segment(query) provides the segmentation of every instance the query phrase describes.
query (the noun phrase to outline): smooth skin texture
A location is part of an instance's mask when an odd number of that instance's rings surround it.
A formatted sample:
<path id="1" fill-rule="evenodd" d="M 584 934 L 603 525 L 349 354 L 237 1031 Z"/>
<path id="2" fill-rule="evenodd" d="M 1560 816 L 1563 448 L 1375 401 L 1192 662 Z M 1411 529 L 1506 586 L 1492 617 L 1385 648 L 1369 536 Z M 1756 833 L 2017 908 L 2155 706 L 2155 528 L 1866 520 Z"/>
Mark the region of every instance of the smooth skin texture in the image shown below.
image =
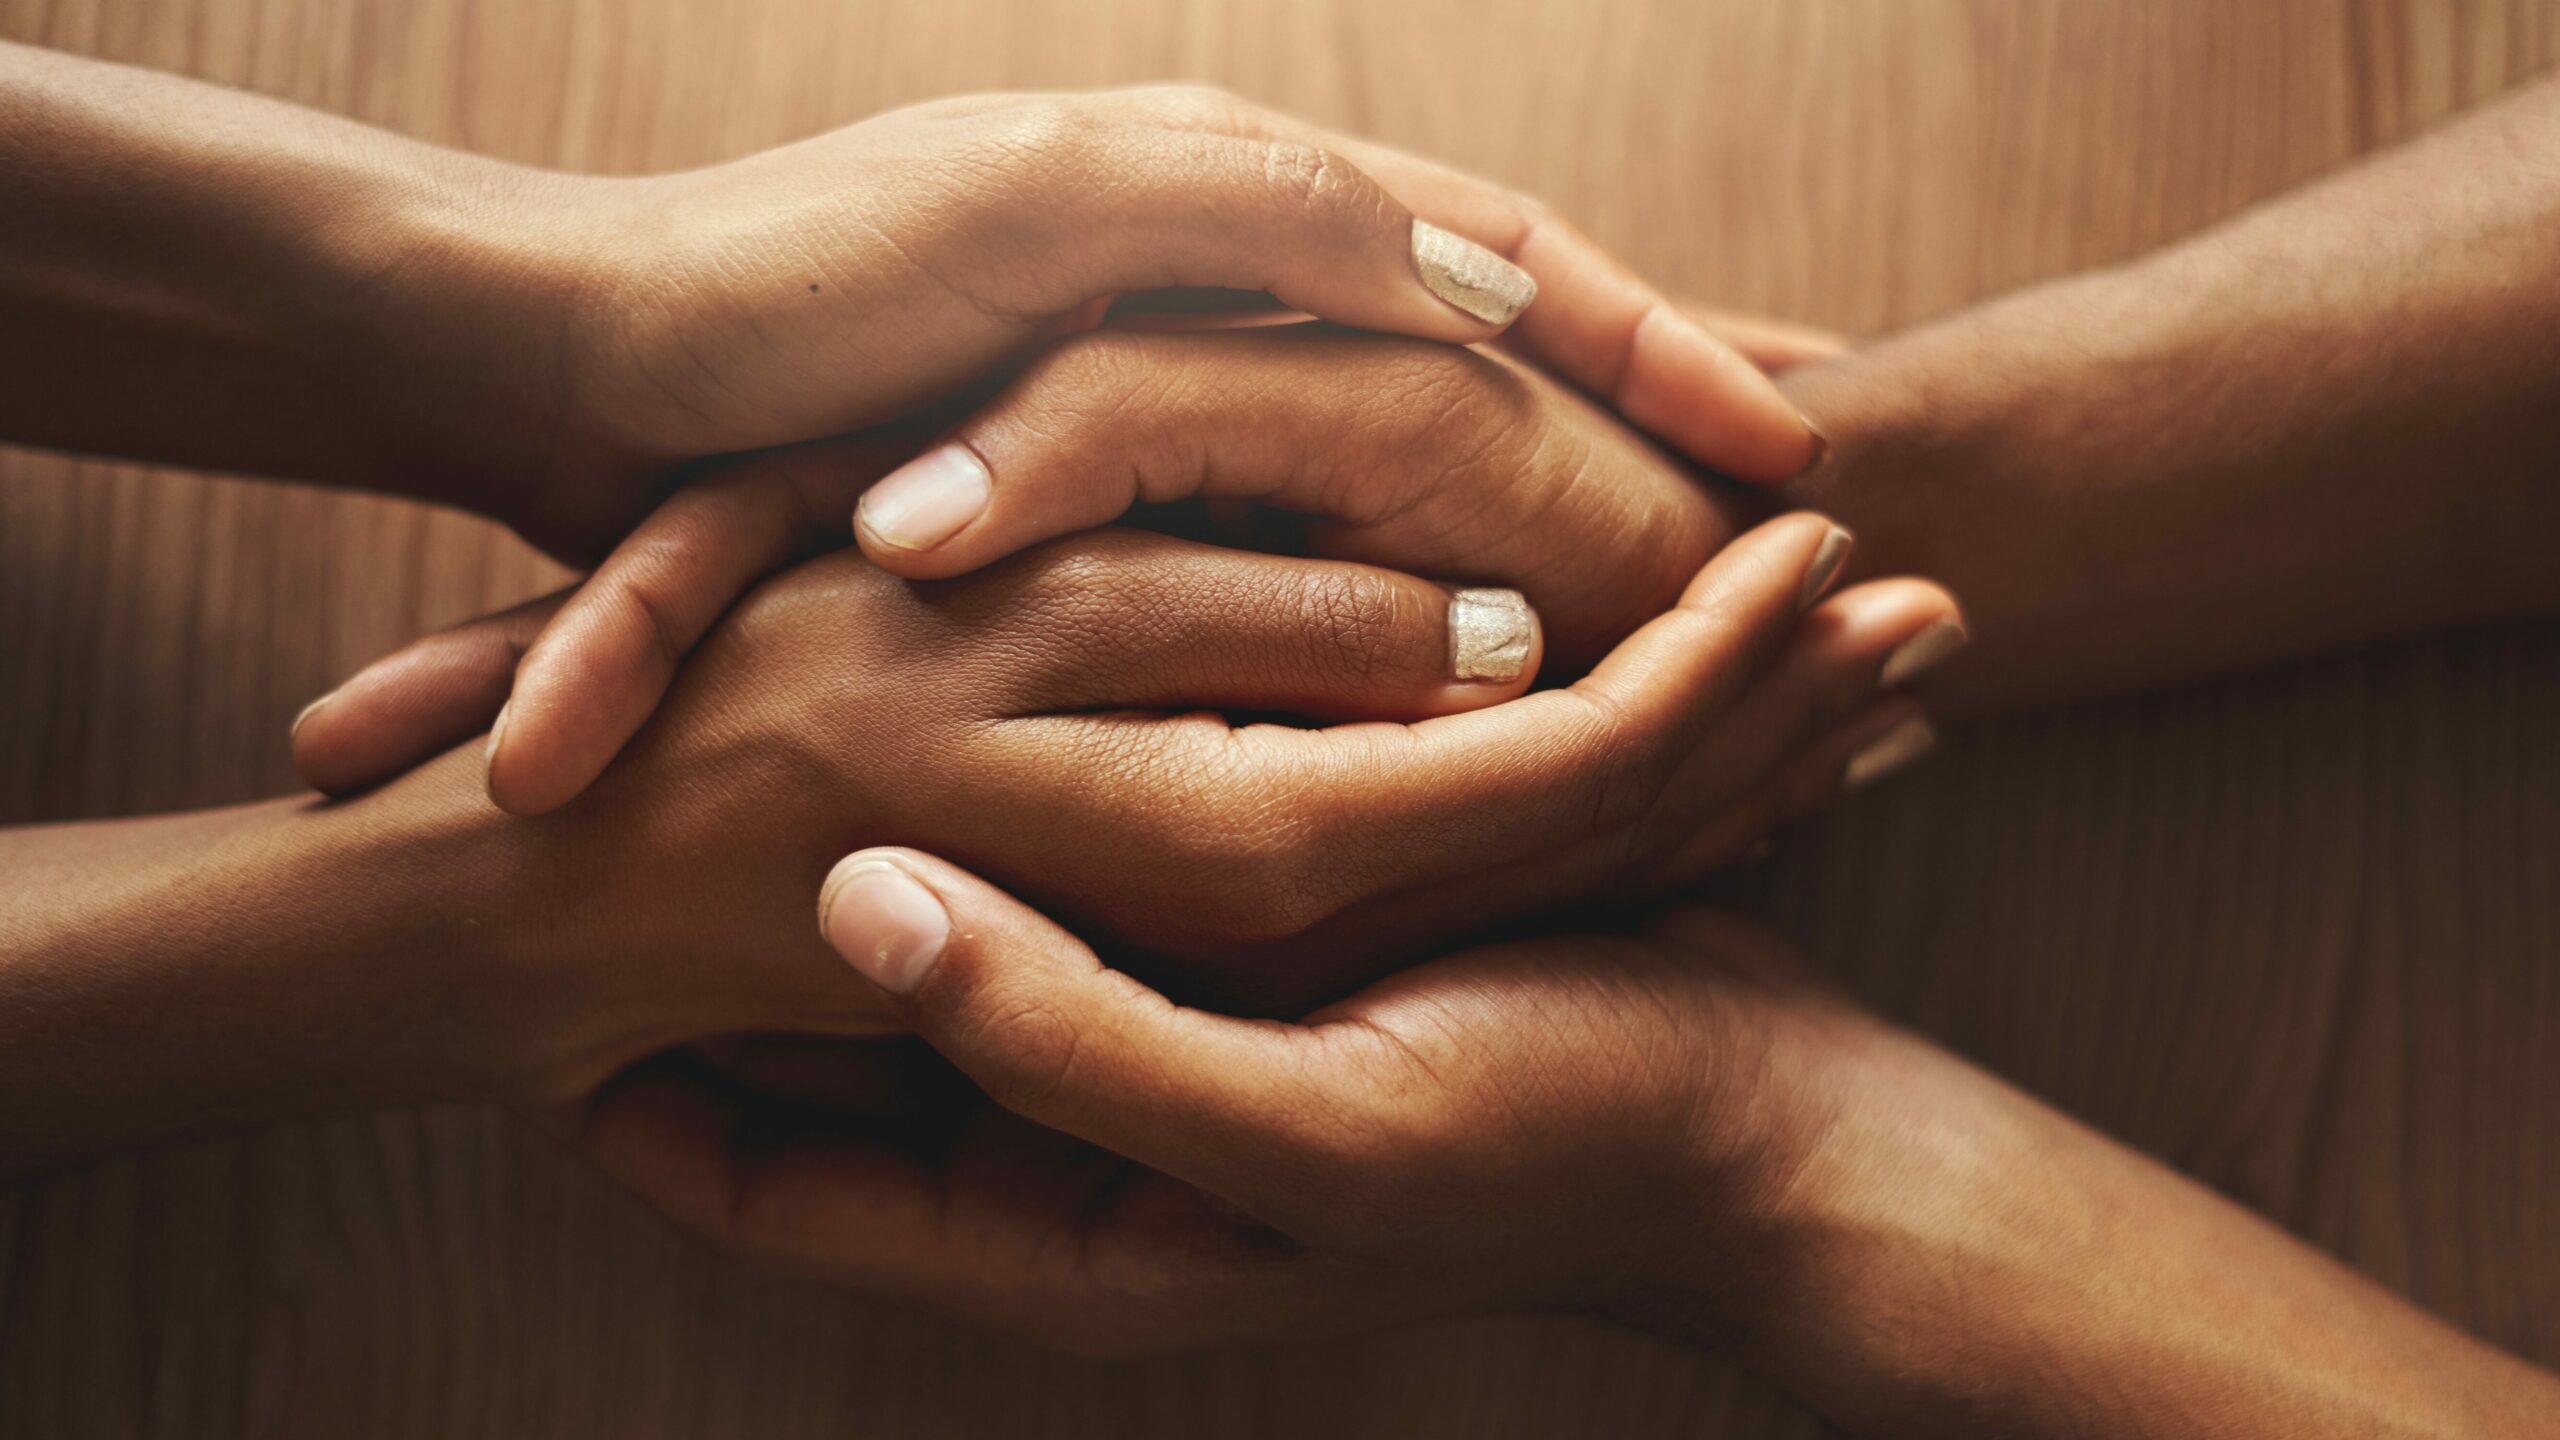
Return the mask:
<path id="1" fill-rule="evenodd" d="M 1681 606 L 1647 624 L 1577 685 L 1414 724 L 1234 724 L 1220 710 L 1377 714 L 1382 699 L 1446 685 L 1449 595 L 1439 587 L 1368 566 L 1257 555 L 1122 530 L 1067 538 L 965 579 L 917 587 L 842 551 L 768 581 L 717 629 L 631 752 L 576 807 L 526 820 L 489 806 L 468 748 L 345 802 L 293 798 L 205 814 L 22 829 L 0 834 L 0 1173 L 24 1173 L 176 1135 L 329 1110 L 440 1099 L 569 1100 L 667 1048 L 749 1031 L 858 1036 L 896 1023 L 812 933 L 806 903 L 835 858 L 861 844 L 930 844 L 1049 895 L 1159 982 L 1228 1004 L 1298 1013 L 1434 945 L 1542 903 L 1675 886 L 1836 789 L 1852 756 L 1918 713 L 1914 701 L 1876 686 L 1886 656 L 1955 609 L 1943 592 L 1916 582 L 1869 583 L 1798 608 L 1833 526 L 1799 514 L 1750 531 L 1702 569 Z M 546 615 L 539 604 L 416 649 L 424 684 L 450 656 L 524 644 Z"/>
<path id="2" fill-rule="evenodd" d="M 1491 338 L 1544 283 L 1588 315 L 1529 327 L 1522 342 L 1569 380 L 1609 396 L 1677 386 L 1700 418 L 1697 449 L 1734 473 L 1772 481 L 1806 468 L 1818 441 L 1763 372 L 1526 201 L 1374 147 L 1356 146 L 1212 90 L 1163 87 L 1097 94 L 958 97 L 887 114 L 817 138 L 691 173 L 632 178 L 547 173 L 430 147 L 338 119 L 207 85 L 14 45 L 0 45 L 0 183 L 19 201 L 0 241 L 0 433 L 25 443 L 384 490 L 477 509 L 578 564 L 603 558 L 706 457 L 807 442 L 903 418 L 1048 340 L 1095 325 L 1114 296 L 1178 286 L 1244 290 L 1344 325 L 1460 344 Z M 757 575 L 674 561 L 696 586 L 669 597 L 655 632 L 681 654 L 736 597 L 791 555 L 845 542 L 840 515 L 809 513 L 787 492 L 756 492 L 689 509 L 633 546 L 750 544 L 786 552 Z M 546 729 L 581 708 L 536 697 L 505 731 L 490 778 L 500 804 L 530 814 L 565 803 L 601 768 L 507 764 L 510 747 L 577 748 Z M 592 672 L 615 714 L 636 682 L 618 659 Z M 1406 177 L 1435 196 L 1421 211 L 1393 192 Z M 1625 346 L 1592 345 L 1588 327 L 1625 329 Z"/>
<path id="3" fill-rule="evenodd" d="M 507 719 L 490 759 L 496 792 L 546 810 L 584 789 L 641 726 L 729 595 L 798 554 L 819 518 L 838 534 L 857 503 L 876 521 L 882 494 L 908 480 L 909 500 L 893 502 L 908 528 L 950 513 L 949 501 L 913 489 L 978 496 L 983 512 L 928 548 L 884 543 L 875 524 L 857 523 L 865 553 L 885 570 L 920 579 L 961 574 L 1046 537 L 1115 520 L 1135 502 L 1246 504 L 1265 522 L 1246 538 L 1448 581 L 1519 589 L 1543 619 L 1554 678 L 1577 677 L 1640 624 L 1669 607 L 1709 555 L 1772 508 L 1747 489 L 1704 480 L 1638 438 L 1579 393 L 1512 358 L 1313 325 L 1205 333 L 1098 332 L 1066 340 L 1029 364 L 997 398 L 959 423 L 927 456 L 879 480 L 915 443 L 905 427 L 702 478 L 666 503 L 573 595 L 522 656 L 489 649 L 480 670 L 455 669 L 448 694 L 359 677 L 297 730 L 294 753 L 305 780 L 327 793 L 344 794 L 492 726 L 501 702 Z M 1414 693 L 1393 696 L 1398 715 L 1452 712 L 1487 702 L 1484 687 L 1456 686 L 1417 711 Z"/>
<path id="4" fill-rule="evenodd" d="M 1180 1006 L 1110 967 L 1058 925 L 969 873 L 912 850 L 848 855 L 824 892 L 820 924 L 850 965 L 880 982 L 887 1004 L 1001 1110 L 951 1103 L 931 1134 L 822 1122 L 691 1066 L 661 1065 L 629 1076 L 564 1125 L 572 1144 L 675 1216 L 746 1254 L 1092 1351 L 1129 1352 L 1332 1333 L 1458 1310 L 1564 1309 L 1729 1348 L 1852 1433 L 1882 1436 L 2527 1436 L 2560 1412 L 2560 1380 L 2452 1330 L 2232 1205 L 1852 1005 L 1764 932 L 1703 910 L 1673 909 L 1630 934 L 1559 936 L 1469 950 L 1411 969 L 1295 1023 L 1248 1021 Z M 880 1094 L 923 1089 L 911 1060 L 874 1057 Z"/>
<path id="5" fill-rule="evenodd" d="M 1930 684 L 1932 706 L 1967 708 L 2113 690 L 2358 641 L 2560 609 L 2560 574 L 2548 540 L 2560 527 L 2560 82 L 2543 81 L 2408 143 L 2130 264 L 2030 289 L 1786 376 L 1782 382 L 1834 441 L 1828 461 L 1778 492 L 1787 501 L 1835 515 L 1862 539 L 1854 573 L 1927 574 L 1963 596 L 1976 643 Z"/>

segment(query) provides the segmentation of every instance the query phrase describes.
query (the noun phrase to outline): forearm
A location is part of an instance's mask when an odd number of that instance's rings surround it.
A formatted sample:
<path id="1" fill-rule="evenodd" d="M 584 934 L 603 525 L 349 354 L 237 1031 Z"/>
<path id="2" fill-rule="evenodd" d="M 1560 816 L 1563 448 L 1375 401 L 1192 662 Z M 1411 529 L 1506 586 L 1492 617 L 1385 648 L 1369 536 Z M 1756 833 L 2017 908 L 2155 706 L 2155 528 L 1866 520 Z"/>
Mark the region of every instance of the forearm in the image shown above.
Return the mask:
<path id="1" fill-rule="evenodd" d="M 1841 1105 L 1769 1214 L 1763 1253 L 1778 1258 L 1753 1292 L 1767 1298 L 1739 1328 L 1759 1364 L 1808 1402 L 1855 1432 L 1882 1436 L 1997 1435 L 2133 1437 L 2524 1434 L 2560 1411 L 2560 1381 L 2452 1329 L 2237 1207 L 1916 1040 L 1896 1035 L 1874 1044 L 1853 1062 L 1855 1103 Z"/>
<path id="2" fill-rule="evenodd" d="M 2560 84 L 2547 84 L 2140 262 L 2015 295 L 1788 378 L 1787 385 L 1834 441 L 1833 458 L 1790 496 L 1832 512 L 1860 534 L 1859 569 L 1921 572 L 1950 583 L 1967 605 L 1976 644 L 1944 673 L 1945 699 L 1976 703 L 2123 686 L 2361 638 L 2560 605 L 2560 572 L 2543 551 L 2560 514 L 2560 163 Z"/>
<path id="3" fill-rule="evenodd" d="M 504 1078 L 512 1046 L 471 1002 L 512 938 L 497 919 L 516 870 L 466 768 L 445 766 L 364 799 L 332 807 L 297 798 L 184 816 L 31 828 L 0 833 L 0 1175 L 22 1174 L 188 1133 L 334 1110 L 485 1092 Z"/>
<path id="4" fill-rule="evenodd" d="M 563 179 L 451 152 L 298 107 L 175 77 L 0 43 L 0 437 L 20 443 L 422 494 L 490 507 L 474 489 L 484 458 L 518 453 L 559 403 L 556 345 L 571 271 L 538 231 L 538 195 Z"/>

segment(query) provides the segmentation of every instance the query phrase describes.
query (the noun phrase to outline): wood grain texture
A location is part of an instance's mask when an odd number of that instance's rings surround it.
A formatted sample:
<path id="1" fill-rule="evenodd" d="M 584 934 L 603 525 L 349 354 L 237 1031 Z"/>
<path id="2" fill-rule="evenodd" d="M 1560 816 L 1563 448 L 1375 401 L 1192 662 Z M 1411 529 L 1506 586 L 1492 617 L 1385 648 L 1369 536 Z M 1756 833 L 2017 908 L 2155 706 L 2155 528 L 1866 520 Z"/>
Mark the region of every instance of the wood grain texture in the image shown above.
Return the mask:
<path id="1" fill-rule="evenodd" d="M 1873 332 L 2033 279 L 2134 254 L 2492 94 L 2560 59 L 2560 4 L 2544 0 L 1547 0 L 1024 0 L 0 0 L 0 35 L 238 83 L 432 139 L 532 162 L 624 171 L 705 163 L 948 91 L 1199 78 L 1540 192 L 1666 284 L 1727 304 Z M 2257 1206 L 2449 1317 L 2547 1364 L 2560 1359 L 2560 632 L 2544 625 L 2436 638 L 2125 700 L 2005 718 L 1959 733 L 1941 760 L 1809 829 L 1740 887 L 1868 997 L 2022 1083 Z M 0 1436 L 1803 1435 L 1819 1429 L 1789 1403 L 1706 1358 L 1574 1326 L 1517 1320 L 1441 1324 L 1362 1342 L 1111 1366 L 1058 1358 L 710 1257 L 498 1116 L 462 1110 L 302 1127 L 121 1163 L 0 1198 Z M 416 632 L 535 591 L 558 573 L 484 524 L 400 504 L 0 451 L 0 822 L 144 812 L 285 790 L 285 722 L 306 698 Z"/>

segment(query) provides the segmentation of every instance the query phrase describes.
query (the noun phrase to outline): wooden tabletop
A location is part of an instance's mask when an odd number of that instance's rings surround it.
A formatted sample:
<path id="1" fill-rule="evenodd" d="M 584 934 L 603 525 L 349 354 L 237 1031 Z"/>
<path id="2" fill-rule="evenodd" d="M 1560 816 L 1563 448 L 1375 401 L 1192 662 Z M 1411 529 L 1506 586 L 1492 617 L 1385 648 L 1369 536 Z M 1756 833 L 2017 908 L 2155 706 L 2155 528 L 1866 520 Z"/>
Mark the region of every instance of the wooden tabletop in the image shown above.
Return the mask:
<path id="1" fill-rule="evenodd" d="M 2545 0 L 1412 0 L 0 0 L 0 35 L 213 78 L 519 161 L 620 171 L 707 163 L 945 92 L 1193 78 L 1456 162 L 1543 195 L 1670 287 L 1721 302 L 1872 334 L 2028 281 L 2133 255 L 2497 92 L 2560 58 L 2560 4 Z M 2205 1178 L 2460 1323 L 2546 1363 L 2560 1362 L 2560 626 L 2431 637 L 2159 693 L 1972 724 L 1938 761 L 1795 836 L 1745 891 L 1874 1002 L 2103 1127 Z M 1367 1341 L 1113 1365 L 1064 1359 L 713 1257 L 497 1114 L 455 1110 L 304 1126 L 121 1163 L 0 1197 L 0 1436 L 1262 1436 L 1801 1435 L 1817 1429 L 1791 1403 L 1706 1357 L 1570 1324 L 1508 1320 L 1439 1324 Z M 287 791 L 286 723 L 303 702 L 406 636 L 535 591 L 557 573 L 491 526 L 407 505 L 0 450 L 0 822 L 143 813 Z"/>

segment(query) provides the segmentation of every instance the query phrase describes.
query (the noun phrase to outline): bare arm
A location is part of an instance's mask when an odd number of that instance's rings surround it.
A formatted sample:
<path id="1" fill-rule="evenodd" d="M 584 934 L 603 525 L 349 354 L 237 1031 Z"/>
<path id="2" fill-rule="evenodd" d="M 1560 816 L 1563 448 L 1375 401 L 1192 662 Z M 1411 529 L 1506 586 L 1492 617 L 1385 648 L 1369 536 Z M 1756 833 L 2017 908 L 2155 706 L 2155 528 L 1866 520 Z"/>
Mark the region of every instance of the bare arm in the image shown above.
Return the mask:
<path id="1" fill-rule="evenodd" d="M 182 1134 L 296 1115 L 500 1091 L 519 1030 L 468 1002 L 537 946 L 499 923 L 517 873 L 502 855 L 508 836 L 473 793 L 467 765 L 442 764 L 352 806 L 289 799 L 186 815 L 0 831 L 0 1176 L 21 1174 Z"/>
<path id="2" fill-rule="evenodd" d="M 38 445 L 399 491 L 515 514 L 505 496 L 473 490 L 472 477 L 517 470 L 529 439 L 558 429 L 568 256 L 538 244 L 536 195 L 553 182 L 536 172 L 439 149 L 332 116 L 237 91 L 28 47 L 0 43 L 0 436 Z"/>
<path id="3" fill-rule="evenodd" d="M 1837 363 L 1796 370 L 1783 382 L 1834 441 L 1831 460 L 1785 493 L 1838 516 L 1862 537 L 1859 565 L 1939 577 L 1966 602 L 1977 644 L 1944 678 L 1948 699 L 1982 703 L 2128 685 L 2419 628 L 2550 609 L 2560 598 L 2547 538 L 2560 526 L 2560 83 L 2540 83 L 2447 127 L 2128 266 L 2038 287 L 1921 328 Z"/>
<path id="4" fill-rule="evenodd" d="M 1736 1323 L 1729 1253 L 1690 1273 L 1691 1300 L 1656 1321 L 1701 1338 L 1741 1338 L 1770 1376 L 1855 1433 L 1883 1436 L 2086 1436 L 2141 1440 L 2199 1437 L 2538 1435 L 2560 1412 L 2560 1380 L 2451 1327 L 2229 1201 L 1941 1052 L 1890 1034 L 1843 1055 L 1822 1129 L 1771 1207 L 1746 1227 L 1773 1263 L 1750 1283 L 1748 1315 Z"/>
<path id="5" fill-rule="evenodd" d="M 1090 1347 L 1143 1349 L 1365 1328 L 1417 1316 L 1485 1309 L 1573 1309 L 1736 1350 L 1804 1401 L 1859 1435 L 2150 1439 L 2548 1435 L 2560 1381 L 2433 1318 L 2236 1206 L 1851 1004 L 1763 932 L 1705 911 L 1670 912 L 1634 935 L 1580 935 L 1484 947 L 1409 970 L 1290 1026 L 1176 1007 L 1101 962 L 1067 932 L 965 871 L 909 849 L 850 855 L 821 892 L 821 927 L 899 1014 L 998 1103 L 1108 1154 L 973 1119 L 948 1157 L 931 1163 L 665 1076 L 598 1104 L 587 1132 L 591 1154 L 643 1190 L 745 1248 Z"/>

